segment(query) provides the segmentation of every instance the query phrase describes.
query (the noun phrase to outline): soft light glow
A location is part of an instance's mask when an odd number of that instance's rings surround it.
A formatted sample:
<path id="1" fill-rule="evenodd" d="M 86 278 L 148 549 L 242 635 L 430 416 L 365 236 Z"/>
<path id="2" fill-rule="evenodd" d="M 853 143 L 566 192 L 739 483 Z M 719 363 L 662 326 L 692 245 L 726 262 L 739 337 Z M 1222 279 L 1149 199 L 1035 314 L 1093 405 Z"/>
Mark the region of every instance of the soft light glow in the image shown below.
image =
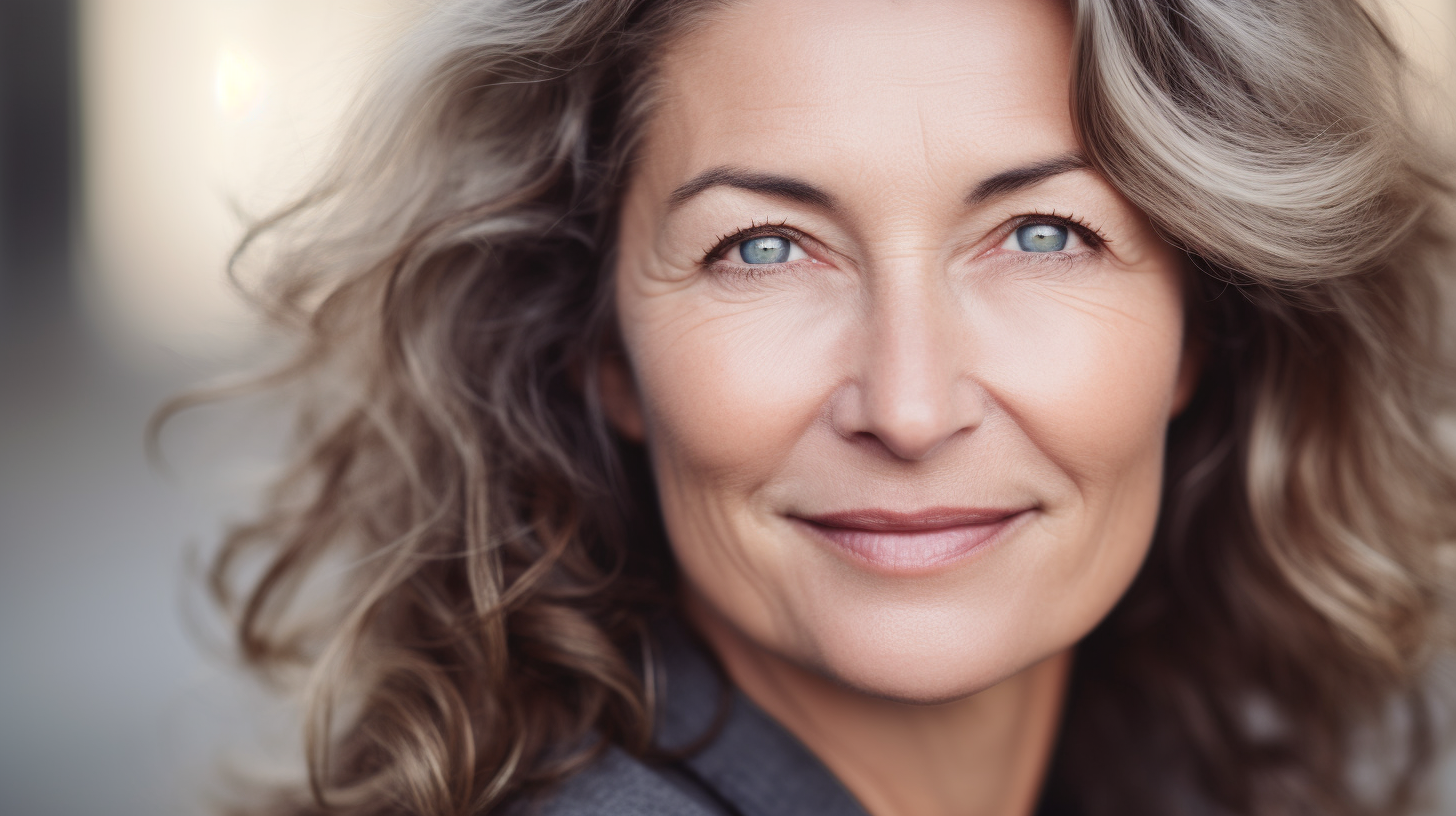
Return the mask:
<path id="1" fill-rule="evenodd" d="M 218 112 L 226 118 L 235 121 L 247 120 L 257 113 L 263 102 L 265 88 L 262 67 L 249 52 L 227 46 L 218 52 L 217 64 L 214 83 L 215 100 Z"/>
<path id="2" fill-rule="evenodd" d="M 81 32 L 85 232 L 88 257 L 78 286 L 89 312 L 113 348 L 145 361 L 159 350 L 203 357 L 231 352 L 247 344 L 256 331 L 254 321 L 227 282 L 223 267 L 248 218 L 260 216 L 298 192 L 318 171 L 344 111 L 353 100 L 365 72 L 406 23 L 412 0 L 81 0 Z"/>

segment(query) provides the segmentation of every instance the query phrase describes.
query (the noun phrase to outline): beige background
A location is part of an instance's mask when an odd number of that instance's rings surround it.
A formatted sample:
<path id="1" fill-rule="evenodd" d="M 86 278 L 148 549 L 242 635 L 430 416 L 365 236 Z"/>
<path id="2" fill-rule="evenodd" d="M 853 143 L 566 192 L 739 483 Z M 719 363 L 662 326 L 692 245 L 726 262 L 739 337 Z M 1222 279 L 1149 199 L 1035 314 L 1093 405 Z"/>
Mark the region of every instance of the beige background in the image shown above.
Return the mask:
<path id="1" fill-rule="evenodd" d="M 82 0 L 82 37 L 86 231 L 91 262 L 83 279 L 92 317 L 132 355 L 156 346 L 202 355 L 225 353 L 245 345 L 252 336 L 252 323 L 224 282 L 218 270 L 240 230 L 240 215 L 258 215 L 299 189 L 326 154 L 329 138 L 370 64 L 419 8 L 422 0 Z M 1435 88 L 1452 89 L 1456 0 L 1384 0 L 1392 23 Z"/>

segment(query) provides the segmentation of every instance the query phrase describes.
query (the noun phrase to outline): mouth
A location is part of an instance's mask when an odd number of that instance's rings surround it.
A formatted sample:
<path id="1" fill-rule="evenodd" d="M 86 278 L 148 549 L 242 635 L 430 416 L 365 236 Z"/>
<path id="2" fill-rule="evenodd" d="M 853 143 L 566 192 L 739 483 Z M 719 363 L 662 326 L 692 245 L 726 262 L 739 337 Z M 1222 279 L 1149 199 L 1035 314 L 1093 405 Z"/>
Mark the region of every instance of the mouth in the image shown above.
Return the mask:
<path id="1" fill-rule="evenodd" d="M 987 547 L 1005 536 L 1035 509 L 1031 507 L 1016 508 L 933 508 L 909 513 L 877 509 L 863 509 L 816 515 L 792 515 L 792 519 L 841 551 L 879 571 L 901 575 L 921 574 L 941 569 Z"/>

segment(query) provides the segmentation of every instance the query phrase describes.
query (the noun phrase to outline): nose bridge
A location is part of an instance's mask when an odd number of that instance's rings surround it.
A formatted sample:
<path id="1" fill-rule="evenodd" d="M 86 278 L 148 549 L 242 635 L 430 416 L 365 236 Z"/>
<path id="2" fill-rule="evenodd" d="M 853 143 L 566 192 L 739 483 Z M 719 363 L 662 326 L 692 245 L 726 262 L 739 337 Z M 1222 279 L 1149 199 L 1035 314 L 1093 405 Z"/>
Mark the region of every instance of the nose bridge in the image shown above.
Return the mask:
<path id="1" fill-rule="evenodd" d="M 980 405 L 962 369 L 964 360 L 960 305 L 948 286 L 945 271 L 932 253 L 916 253 L 878 263 L 870 289 L 865 353 L 859 379 L 863 427 L 857 430 L 876 436 L 893 454 L 906 459 L 924 459 L 955 433 L 979 423 Z"/>

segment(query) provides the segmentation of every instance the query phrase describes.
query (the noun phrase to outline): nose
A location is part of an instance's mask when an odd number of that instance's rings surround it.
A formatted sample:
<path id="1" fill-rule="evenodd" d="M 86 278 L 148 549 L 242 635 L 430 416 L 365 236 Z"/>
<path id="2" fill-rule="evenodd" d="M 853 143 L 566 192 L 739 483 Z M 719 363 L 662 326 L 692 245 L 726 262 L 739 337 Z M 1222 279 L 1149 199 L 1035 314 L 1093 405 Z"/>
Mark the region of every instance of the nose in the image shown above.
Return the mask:
<path id="1" fill-rule="evenodd" d="M 857 344 L 858 356 L 853 382 L 841 391 L 833 409 L 836 428 L 846 438 L 873 439 L 897 459 L 917 461 L 930 457 L 951 438 L 979 426 L 984 417 L 983 393 L 967 369 L 969 336 L 961 308 L 941 277 L 929 269 L 902 269 L 884 276 L 885 282 L 871 293 L 867 319 Z"/>

